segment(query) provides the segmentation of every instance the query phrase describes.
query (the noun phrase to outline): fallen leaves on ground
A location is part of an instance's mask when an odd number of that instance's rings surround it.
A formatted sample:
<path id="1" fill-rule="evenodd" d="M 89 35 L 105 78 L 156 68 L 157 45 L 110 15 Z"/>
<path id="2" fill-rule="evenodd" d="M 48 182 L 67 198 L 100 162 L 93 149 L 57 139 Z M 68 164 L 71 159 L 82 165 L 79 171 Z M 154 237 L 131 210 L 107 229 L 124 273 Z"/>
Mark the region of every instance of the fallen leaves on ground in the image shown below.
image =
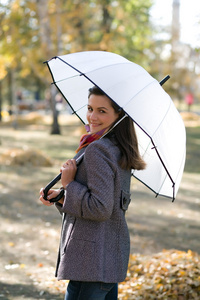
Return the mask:
<path id="1" fill-rule="evenodd" d="M 184 111 L 182 112 L 180 112 L 180 114 L 184 122 L 185 126 L 189 127 L 193 126 L 192 127 L 200 126 L 200 117 L 197 113 Z"/>
<path id="2" fill-rule="evenodd" d="M 160 299 L 165 300 L 196 300 L 200 299 L 200 255 L 189 250 L 188 252 L 173 250 L 165 250 L 151 256 L 139 255 L 141 254 L 130 255 L 129 267 L 126 280 L 123 283 L 119 284 L 119 300 L 156 300 Z M 48 276 L 44 281 L 44 277 L 39 278 L 40 272 L 38 268 L 38 273 L 32 274 L 31 277 L 37 286 L 54 293 L 64 294 L 66 290 L 67 281 L 58 281 L 53 276 L 54 269 L 52 268 L 50 272 L 52 276 Z"/>
<path id="3" fill-rule="evenodd" d="M 6 112 L 4 111 L 3 113 L 4 123 L 8 125 L 9 124 L 13 124 L 15 122 L 18 124 L 16 125 L 21 125 L 21 126 L 33 124 L 39 124 L 43 122 L 43 116 L 36 112 L 31 112 L 24 114 L 11 115 L 11 116 Z"/>
<path id="4" fill-rule="evenodd" d="M 141 254 L 130 255 L 129 267 L 126 280 L 119 284 L 119 300 L 196 300 L 200 299 L 200 255 L 189 250 L 188 252 L 173 250 L 163 250 L 163 251 L 150 256 L 140 255 Z M 32 271 L 24 264 L 9 262 L 11 263 L 5 266 L 6 271 L 14 272 L 14 269 L 19 269 L 23 270 L 37 288 L 41 295 L 47 292 L 57 295 L 61 295 L 65 294 L 68 281 L 64 280 L 58 281 L 54 276 L 54 267 L 50 267 L 42 263 L 37 263 Z"/>
<path id="5" fill-rule="evenodd" d="M 41 151 L 33 149 L 20 149 L 14 148 L 8 150 L 0 156 L 0 163 L 3 164 L 11 166 L 18 165 L 23 166 L 27 165 L 34 166 L 40 166 L 49 167 L 53 165 L 50 158 L 45 155 Z"/>
<path id="6" fill-rule="evenodd" d="M 152 256 L 136 255 L 130 255 L 129 267 L 126 280 L 119 285 L 119 299 L 122 300 L 128 299 L 141 300 L 160 299 L 165 300 L 172 299 L 183 300 L 195 300 L 200 299 L 200 256 L 196 253 L 189 250 L 188 252 L 173 250 L 164 250 L 161 252 Z"/>
<path id="7" fill-rule="evenodd" d="M 200 119 L 200 117 L 197 113 L 184 111 L 180 113 L 182 118 L 183 118 L 184 121 L 189 121 L 187 120 L 192 121 L 199 121 Z"/>

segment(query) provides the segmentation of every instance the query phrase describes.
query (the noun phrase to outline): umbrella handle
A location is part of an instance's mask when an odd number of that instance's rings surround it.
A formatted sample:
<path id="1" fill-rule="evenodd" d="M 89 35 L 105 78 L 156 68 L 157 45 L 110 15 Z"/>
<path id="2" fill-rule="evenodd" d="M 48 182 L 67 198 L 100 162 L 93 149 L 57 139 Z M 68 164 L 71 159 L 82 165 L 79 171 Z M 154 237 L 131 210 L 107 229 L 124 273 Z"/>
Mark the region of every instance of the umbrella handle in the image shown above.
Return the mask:
<path id="1" fill-rule="evenodd" d="M 48 200 L 47 197 L 49 189 L 53 187 L 61 178 L 61 174 L 63 173 L 61 173 L 57 175 L 53 180 L 48 183 L 44 189 L 44 194 L 43 198 L 46 200 Z M 55 202 L 59 201 L 62 197 L 64 195 L 61 195 L 61 192 L 58 196 L 49 200 L 51 202 Z M 63 192 L 62 192 L 63 194 L 65 193 Z"/>
<path id="2" fill-rule="evenodd" d="M 47 199 L 47 197 L 49 189 L 53 187 L 61 178 L 62 173 L 59 174 L 51 181 L 47 184 L 43 191 L 44 193 L 43 199 L 44 197 L 44 199 L 49 201 L 49 202 L 53 203 L 54 202 L 58 202 L 64 195 L 64 189 L 61 189 L 61 191 L 58 196 L 49 200 L 50 199 Z M 78 167 L 78 165 L 81 161 L 84 155 L 84 153 L 82 153 L 76 160 L 76 164 Z"/>

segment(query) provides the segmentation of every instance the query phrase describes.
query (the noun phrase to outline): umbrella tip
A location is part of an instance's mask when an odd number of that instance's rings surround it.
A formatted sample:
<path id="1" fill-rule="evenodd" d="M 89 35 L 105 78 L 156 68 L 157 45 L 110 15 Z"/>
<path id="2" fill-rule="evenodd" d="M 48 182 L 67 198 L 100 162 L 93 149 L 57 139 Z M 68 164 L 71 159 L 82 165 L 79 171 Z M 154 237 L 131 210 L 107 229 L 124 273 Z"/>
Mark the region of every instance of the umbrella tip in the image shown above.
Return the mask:
<path id="1" fill-rule="evenodd" d="M 168 74 L 167 76 L 163 78 L 160 82 L 161 87 L 169 78 L 170 80 L 170 76 Z"/>
<path id="2" fill-rule="evenodd" d="M 59 56 L 56 56 L 52 57 L 52 58 L 48 60 L 43 62 L 45 64 L 46 63 L 47 64 L 50 60 L 55 59 L 59 58 L 57 57 Z"/>

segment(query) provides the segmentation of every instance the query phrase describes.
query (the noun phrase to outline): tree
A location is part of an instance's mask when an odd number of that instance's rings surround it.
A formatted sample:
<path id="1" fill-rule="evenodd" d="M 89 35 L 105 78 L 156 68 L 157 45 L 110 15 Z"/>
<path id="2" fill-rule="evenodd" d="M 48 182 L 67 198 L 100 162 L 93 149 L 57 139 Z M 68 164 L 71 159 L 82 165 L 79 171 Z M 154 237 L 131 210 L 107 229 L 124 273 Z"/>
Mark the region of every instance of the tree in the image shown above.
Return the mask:
<path id="1" fill-rule="evenodd" d="M 70 1 L 62 0 L 13 0 L 0 7 L 1 26 L 0 31 L 2 37 L 0 43 L 0 53 L 4 58 L 7 54 L 11 57 L 12 63 L 6 66 L 7 70 L 14 68 L 17 79 L 22 84 L 29 84 L 29 89 L 39 81 L 43 87 L 49 86 L 50 79 L 50 75 L 47 68 L 43 65 L 43 61 L 47 60 L 54 56 L 73 52 L 89 50 L 100 50 L 114 52 L 122 55 L 145 67 L 148 66 L 149 60 L 145 53 L 146 48 L 150 49 L 152 44 L 149 11 L 152 4 L 151 0 L 87 0 L 89 1 L 75 0 Z M 54 102 L 53 109 L 53 120 L 52 133 L 59 133 L 56 111 Z"/>
<path id="2" fill-rule="evenodd" d="M 37 8 L 39 24 L 39 33 L 40 37 L 41 45 L 43 49 L 44 53 L 46 53 L 47 57 L 52 57 L 53 53 L 54 45 L 51 38 L 51 26 L 49 17 L 48 6 L 48 0 L 37 0 Z M 53 113 L 53 122 L 51 132 L 51 134 L 60 134 L 60 129 L 58 121 L 58 113 L 56 109 L 56 105 L 55 101 L 56 93 L 55 86 L 52 85 L 51 90 L 51 106 Z M 58 35 L 60 33 L 59 18 L 57 18 L 57 14 L 56 13 L 57 29 L 57 46 L 60 48 L 60 37 Z M 58 5 L 58 0 L 56 0 L 56 4 Z M 60 49 L 59 50 L 58 54 L 59 56 Z"/>

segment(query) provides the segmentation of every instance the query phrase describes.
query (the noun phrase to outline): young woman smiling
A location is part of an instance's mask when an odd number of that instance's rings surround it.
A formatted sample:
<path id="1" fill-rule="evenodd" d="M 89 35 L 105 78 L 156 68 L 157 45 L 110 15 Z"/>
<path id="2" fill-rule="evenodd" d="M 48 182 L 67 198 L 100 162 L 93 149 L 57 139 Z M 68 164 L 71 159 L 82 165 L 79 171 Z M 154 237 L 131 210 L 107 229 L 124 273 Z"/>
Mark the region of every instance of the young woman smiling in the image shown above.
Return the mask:
<path id="1" fill-rule="evenodd" d="M 89 128 L 89 134 L 83 135 L 75 157 L 66 161 L 61 168 L 62 175 L 61 180 L 65 192 L 64 197 L 60 200 L 55 205 L 63 216 L 61 239 L 56 271 L 57 280 L 70 280 L 66 291 L 65 300 L 117 300 L 117 284 L 125 279 L 128 265 L 130 246 L 129 234 L 126 222 L 125 216 L 130 200 L 130 188 L 131 168 L 141 170 L 145 168 L 145 164 L 139 154 L 137 138 L 132 120 L 112 101 L 99 89 L 95 86 L 89 90 L 87 117 Z M 48 199 L 56 197 L 60 190 L 49 190 Z M 40 199 L 44 205 L 49 206 L 53 204 L 43 199 L 43 189 L 41 189 Z M 76 160 L 84 152 L 84 156 L 77 167 Z M 112 126 L 122 119 L 117 126 Z"/>
<path id="2" fill-rule="evenodd" d="M 90 131 L 90 133 L 95 133 L 104 129 L 109 129 L 110 126 L 117 120 L 119 116 L 119 112 L 116 112 L 112 106 L 110 101 L 107 96 L 103 95 L 98 95 L 92 94 L 89 96 L 88 103 L 87 120 L 89 125 Z"/>

